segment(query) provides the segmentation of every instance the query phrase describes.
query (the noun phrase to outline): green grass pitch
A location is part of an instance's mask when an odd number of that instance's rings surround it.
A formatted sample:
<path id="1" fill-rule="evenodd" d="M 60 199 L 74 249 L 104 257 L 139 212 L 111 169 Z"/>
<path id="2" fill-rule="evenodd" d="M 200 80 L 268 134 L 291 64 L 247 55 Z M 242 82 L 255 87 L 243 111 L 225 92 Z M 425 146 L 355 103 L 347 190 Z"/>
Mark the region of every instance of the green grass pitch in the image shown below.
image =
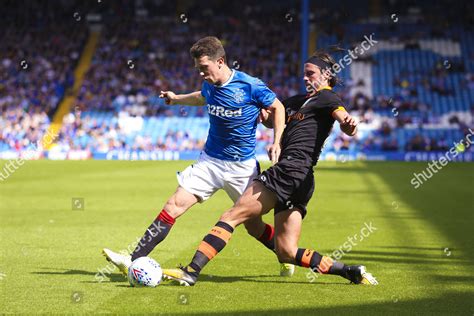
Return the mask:
<path id="1" fill-rule="evenodd" d="M 376 287 L 348 285 L 344 280 L 334 276 L 313 276 L 300 267 L 292 278 L 279 278 L 277 258 L 248 235 L 243 227 L 238 228 L 229 244 L 205 269 L 196 287 L 185 288 L 164 283 L 156 288 L 130 288 L 125 278 L 116 270 L 103 279 L 95 275 L 108 266 L 101 254 L 101 248 L 124 249 L 141 235 L 160 210 L 167 197 L 174 192 L 176 186 L 175 171 L 184 169 L 190 162 L 31 161 L 26 163 L 6 180 L 0 183 L 0 290 L 0 313 L 75 313 L 248 314 L 342 314 L 474 314 L 474 293 L 473 186 L 474 164 L 451 163 L 416 190 L 409 184 L 414 172 L 420 172 L 426 168 L 426 163 L 365 162 L 321 163 L 316 170 L 316 192 L 309 206 L 308 215 L 304 222 L 300 245 L 329 255 L 341 247 L 349 237 L 360 233 L 365 223 L 377 228 L 361 240 L 357 239 L 350 251 L 345 251 L 341 260 L 350 264 L 362 263 L 378 278 L 380 285 Z M 150 254 L 165 268 L 188 263 L 200 241 L 231 202 L 222 191 L 205 203 L 197 205 L 178 219 L 168 238 Z M 264 218 L 272 222 L 272 213 Z"/>

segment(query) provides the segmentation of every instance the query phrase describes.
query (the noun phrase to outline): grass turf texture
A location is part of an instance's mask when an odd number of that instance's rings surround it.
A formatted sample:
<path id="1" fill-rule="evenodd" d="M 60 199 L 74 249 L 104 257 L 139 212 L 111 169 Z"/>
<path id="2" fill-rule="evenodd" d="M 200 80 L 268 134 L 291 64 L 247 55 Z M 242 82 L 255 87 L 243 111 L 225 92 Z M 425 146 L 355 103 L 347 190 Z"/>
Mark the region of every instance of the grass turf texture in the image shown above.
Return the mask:
<path id="1" fill-rule="evenodd" d="M 309 206 L 309 213 L 304 222 L 300 246 L 313 248 L 325 254 L 331 253 L 364 227 L 366 222 L 377 229 L 362 241 L 357 240 L 351 251 L 343 255 L 342 261 L 351 264 L 364 263 L 381 283 L 376 287 L 348 285 L 346 281 L 334 276 L 320 276 L 315 280 L 306 269 L 298 268 L 293 278 L 279 278 L 277 258 L 248 235 L 243 227 L 238 228 L 228 246 L 204 270 L 196 287 L 187 288 L 164 284 L 156 288 L 130 288 L 127 281 L 116 270 L 101 282 L 94 275 L 108 264 L 101 255 L 101 248 L 124 249 L 145 231 L 176 186 L 175 171 L 184 169 L 190 162 L 30 161 L 0 185 L 1 247 L 0 278 L 0 311 L 6 313 L 177 313 L 306 314 L 318 311 L 326 314 L 435 313 L 472 315 L 474 311 L 473 238 L 473 198 L 472 191 L 474 164 L 451 163 L 416 190 L 409 184 L 413 173 L 423 171 L 427 163 L 321 163 L 316 172 L 317 189 Z M 188 263 L 201 239 L 217 221 L 218 217 L 232 203 L 223 191 L 205 203 L 197 205 L 179 219 L 168 237 L 151 255 L 164 267 L 172 267 L 179 263 Z M 84 210 L 73 210 L 72 198 L 84 198 Z M 265 219 L 272 222 L 270 213 Z"/>

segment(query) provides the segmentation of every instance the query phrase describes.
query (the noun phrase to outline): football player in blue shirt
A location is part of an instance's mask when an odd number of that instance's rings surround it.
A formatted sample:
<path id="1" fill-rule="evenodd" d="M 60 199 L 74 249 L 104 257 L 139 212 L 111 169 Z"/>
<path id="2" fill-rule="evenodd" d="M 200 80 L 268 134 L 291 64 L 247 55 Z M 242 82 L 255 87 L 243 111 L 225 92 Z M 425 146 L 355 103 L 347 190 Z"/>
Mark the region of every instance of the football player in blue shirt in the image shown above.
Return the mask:
<path id="1" fill-rule="evenodd" d="M 116 253 L 108 249 L 103 250 L 104 256 L 126 274 L 132 261 L 140 257 L 146 256 L 161 242 L 166 238 L 176 219 L 198 202 L 202 203 L 218 190 L 222 188 L 235 203 L 247 187 L 260 172 L 259 164 L 255 157 L 256 135 L 259 114 L 262 109 L 273 114 L 274 141 L 268 150 L 269 157 L 272 163 L 277 163 L 280 153 L 280 142 L 285 123 L 285 109 L 274 93 L 260 80 L 240 71 L 228 67 L 226 63 L 226 54 L 221 42 L 215 37 L 206 37 L 197 41 L 189 51 L 204 82 L 201 91 L 178 95 L 170 91 L 162 91 L 160 97 L 165 98 L 167 104 L 176 105 L 207 106 L 209 115 L 210 127 L 207 141 L 198 161 L 177 175 L 179 185 L 175 193 L 170 197 L 157 217 L 147 230 L 130 256 Z M 258 240 L 274 252 L 274 227 L 263 222 L 262 217 L 256 217 L 246 222 L 245 226 L 249 234 Z M 280 269 L 281 276 L 292 276 L 295 267 L 290 264 L 281 264 Z"/>

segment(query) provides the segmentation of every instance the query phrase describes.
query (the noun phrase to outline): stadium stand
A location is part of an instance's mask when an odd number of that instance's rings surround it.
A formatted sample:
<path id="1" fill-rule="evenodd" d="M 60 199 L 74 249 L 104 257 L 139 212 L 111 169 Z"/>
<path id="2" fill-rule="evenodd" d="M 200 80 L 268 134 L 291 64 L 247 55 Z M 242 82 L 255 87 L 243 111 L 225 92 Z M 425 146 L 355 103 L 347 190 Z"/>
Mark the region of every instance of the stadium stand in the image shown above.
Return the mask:
<path id="1" fill-rule="evenodd" d="M 87 28 L 83 25 L 68 22 L 53 14 L 46 14 L 36 19 L 32 17 L 43 9 L 40 3 L 32 2 L 23 8 L 28 11 L 16 15 L 21 4 L 7 1 L 1 6 L 5 13 L 1 23 L 3 30 L 0 35 L 0 103 L 0 151 L 12 150 L 19 151 L 37 145 L 46 132 L 58 104 L 65 94 L 67 88 L 73 84 L 73 70 L 80 56 L 82 47 L 87 35 Z M 48 12 L 55 12 L 61 6 L 49 3 Z"/>
<path id="2" fill-rule="evenodd" d="M 224 40 L 228 55 L 228 62 L 231 66 L 262 78 L 282 100 L 301 91 L 299 55 L 299 26 L 292 2 L 272 4 L 272 15 L 266 15 L 267 0 L 258 5 L 245 1 L 238 6 L 211 6 L 193 1 L 183 12 L 194 12 L 183 20 L 180 15 L 161 15 L 154 12 L 180 12 L 173 4 L 148 1 L 132 4 L 119 1 L 89 14 L 73 12 L 67 17 L 54 15 L 55 7 L 39 8 L 39 4 L 31 2 L 29 9 L 48 13 L 34 17 L 25 13 L 23 28 L 13 27 L 4 20 L 5 30 L 0 36 L 1 43 L 9 43 L 0 47 L 0 152 L 20 151 L 36 144 L 45 133 L 60 102 L 74 85 L 74 71 L 89 35 L 88 24 L 101 24 L 102 30 L 90 66 L 77 93 L 77 102 L 66 115 L 53 151 L 64 152 L 74 150 L 103 153 L 113 150 L 158 151 L 193 151 L 202 149 L 208 129 L 207 109 L 198 107 L 167 106 L 158 98 L 159 90 L 171 90 L 180 93 L 200 90 L 200 80 L 187 51 L 194 41 L 210 32 Z M 367 0 L 355 5 L 348 5 L 334 15 L 335 4 L 327 3 L 311 17 L 317 31 L 314 40 L 317 48 L 336 46 L 352 50 L 370 35 L 378 42 L 338 74 L 342 80 L 337 89 L 350 110 L 361 122 L 359 136 L 354 139 L 346 138 L 336 127 L 325 147 L 324 154 L 345 153 L 354 157 L 372 153 L 439 152 L 448 150 L 454 142 L 463 138 L 473 126 L 474 102 L 474 34 L 462 17 L 452 16 L 435 5 L 423 13 L 423 22 L 415 10 L 388 7 L 386 12 L 380 12 L 378 19 L 365 17 L 370 8 Z M 258 153 L 262 154 L 273 133 L 259 125 L 258 134 Z M 397 23 L 391 21 L 389 12 L 406 12 Z M 442 27 L 436 23 L 440 15 L 451 24 Z M 7 1 L 6 10 L 20 10 L 14 2 Z M 79 2 L 70 8 L 82 7 L 85 13 L 89 9 Z M 342 60 L 346 52 L 335 53 L 336 59 Z"/>

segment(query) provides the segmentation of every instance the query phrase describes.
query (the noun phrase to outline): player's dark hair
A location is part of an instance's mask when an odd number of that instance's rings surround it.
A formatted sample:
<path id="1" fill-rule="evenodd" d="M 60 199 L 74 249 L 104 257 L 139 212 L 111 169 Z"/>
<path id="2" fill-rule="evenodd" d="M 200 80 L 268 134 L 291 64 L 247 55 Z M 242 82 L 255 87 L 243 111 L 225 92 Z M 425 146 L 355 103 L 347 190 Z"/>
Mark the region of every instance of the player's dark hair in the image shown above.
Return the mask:
<path id="1" fill-rule="evenodd" d="M 194 58 L 200 58 L 204 56 L 208 56 L 212 60 L 216 60 L 222 57 L 225 59 L 226 54 L 223 46 L 221 42 L 217 37 L 212 36 L 208 36 L 198 40 L 190 49 L 190 55 Z"/>
<path id="2" fill-rule="evenodd" d="M 332 57 L 331 53 L 340 51 L 344 50 L 336 46 L 335 46 L 328 49 L 330 50 L 320 49 L 316 50 L 313 54 L 309 59 L 315 58 L 320 60 L 329 66 L 330 69 L 334 69 L 333 67 L 336 63 L 335 59 Z M 330 77 L 328 81 L 329 85 L 332 87 L 336 86 L 340 81 L 340 80 L 333 71 L 330 71 Z"/>

